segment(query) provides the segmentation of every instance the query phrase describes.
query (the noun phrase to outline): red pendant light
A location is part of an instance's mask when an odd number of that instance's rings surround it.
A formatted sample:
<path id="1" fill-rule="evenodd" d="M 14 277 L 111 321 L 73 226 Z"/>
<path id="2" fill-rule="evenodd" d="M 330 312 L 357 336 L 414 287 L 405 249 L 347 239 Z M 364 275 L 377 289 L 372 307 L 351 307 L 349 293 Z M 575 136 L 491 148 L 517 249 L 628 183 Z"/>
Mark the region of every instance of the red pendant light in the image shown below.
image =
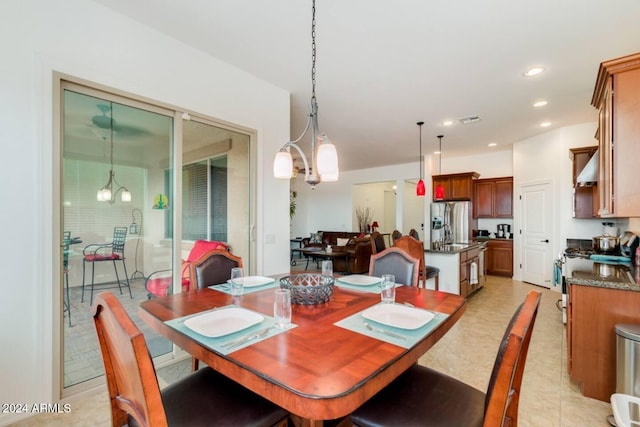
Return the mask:
<path id="1" fill-rule="evenodd" d="M 416 123 L 419 127 L 420 131 L 419 133 L 420 137 L 419 142 L 420 140 L 420 156 L 419 158 L 420 174 L 419 173 L 420 178 L 416 187 L 416 192 L 417 196 L 425 196 L 426 192 L 425 185 L 423 179 L 423 165 L 422 146 L 421 133 L 422 125 L 425 123 L 421 121 Z"/>
<path id="2" fill-rule="evenodd" d="M 440 184 L 439 183 L 436 187 L 434 196 L 434 200 L 443 200 L 445 196 L 444 187 Z M 443 135 L 438 135 L 439 143 L 439 174 L 441 174 L 441 169 L 442 149 L 442 142 Z"/>

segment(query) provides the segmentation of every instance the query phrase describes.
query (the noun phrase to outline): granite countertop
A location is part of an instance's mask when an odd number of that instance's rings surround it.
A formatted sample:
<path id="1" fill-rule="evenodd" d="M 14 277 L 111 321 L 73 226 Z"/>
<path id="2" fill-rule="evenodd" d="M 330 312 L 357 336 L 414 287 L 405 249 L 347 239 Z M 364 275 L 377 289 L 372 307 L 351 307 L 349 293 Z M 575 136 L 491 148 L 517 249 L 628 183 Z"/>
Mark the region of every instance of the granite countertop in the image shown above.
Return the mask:
<path id="1" fill-rule="evenodd" d="M 598 266 L 596 262 L 592 262 L 592 270 L 586 268 L 579 270 L 573 271 L 572 276 L 566 278 L 568 285 L 576 285 L 607 288 L 623 290 L 640 291 L 640 278 L 639 269 L 631 264 L 611 264 L 606 266 L 609 274 L 605 276 L 597 274 Z"/>
<path id="2" fill-rule="evenodd" d="M 459 243 L 443 245 L 441 248 L 435 249 L 429 248 L 425 248 L 425 253 L 450 254 L 457 254 L 473 248 L 480 247 L 482 243 L 476 242 L 470 243 Z"/>
<path id="3" fill-rule="evenodd" d="M 473 239 L 479 242 L 483 242 L 495 240 L 504 241 L 513 241 L 513 238 L 495 237 L 489 237 L 477 236 Z"/>

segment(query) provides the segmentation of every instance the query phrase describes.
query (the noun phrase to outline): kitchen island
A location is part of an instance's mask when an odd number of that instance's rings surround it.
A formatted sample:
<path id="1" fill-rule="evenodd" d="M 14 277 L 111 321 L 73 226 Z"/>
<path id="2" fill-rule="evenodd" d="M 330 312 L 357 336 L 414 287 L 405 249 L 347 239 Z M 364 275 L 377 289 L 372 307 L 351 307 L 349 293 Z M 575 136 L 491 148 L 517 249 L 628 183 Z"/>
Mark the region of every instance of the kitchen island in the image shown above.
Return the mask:
<path id="1" fill-rule="evenodd" d="M 574 271 L 571 277 L 567 277 L 567 331 L 568 369 L 571 379 L 581 385 L 583 395 L 607 402 L 616 390 L 616 340 L 615 325 L 622 323 L 640 324 L 640 279 L 637 268 L 630 265 L 603 264 L 588 261 L 583 269 Z"/>
<path id="2" fill-rule="evenodd" d="M 439 269 L 439 290 L 445 292 L 468 297 L 477 291 L 482 287 L 484 278 L 483 256 L 484 244 L 475 242 L 468 244 L 449 244 L 443 245 L 436 249 L 425 249 L 425 263 Z"/>

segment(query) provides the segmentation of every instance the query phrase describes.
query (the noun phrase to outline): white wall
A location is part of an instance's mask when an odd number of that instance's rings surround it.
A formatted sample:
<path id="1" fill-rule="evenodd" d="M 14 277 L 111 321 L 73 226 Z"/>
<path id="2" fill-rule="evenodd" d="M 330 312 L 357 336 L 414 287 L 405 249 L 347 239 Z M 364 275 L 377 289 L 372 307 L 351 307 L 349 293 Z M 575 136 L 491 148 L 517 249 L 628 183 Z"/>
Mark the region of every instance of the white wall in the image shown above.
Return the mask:
<path id="1" fill-rule="evenodd" d="M 60 216 L 53 206 L 55 188 L 52 141 L 53 89 L 52 74 L 54 70 L 197 112 L 257 131 L 257 207 L 259 220 L 256 226 L 258 274 L 270 274 L 288 270 L 288 183 L 274 179 L 271 172 L 273 155 L 289 137 L 289 97 L 288 93 L 87 0 L 11 1 L 3 6 L 0 43 L 3 59 L 0 66 L 0 115 L 4 118 L 0 133 L 3 146 L 0 167 L 3 182 L 8 183 L 2 190 L 5 251 L 0 260 L 5 277 L 0 305 L 0 341 L 3 349 L 0 353 L 0 402 L 47 403 L 58 397 L 53 382 L 55 356 L 53 345 L 59 319 L 54 318 L 53 287 L 60 285 L 53 266 L 59 248 L 55 248 L 53 234 Z M 0 414 L 0 425 L 9 422 L 16 415 Z M 274 242 L 262 245 L 266 238 Z"/>
<path id="2" fill-rule="evenodd" d="M 602 233 L 602 219 L 572 219 L 572 165 L 569 155 L 569 148 L 597 145 L 594 138 L 596 123 L 591 122 L 557 129 L 532 138 L 515 143 L 512 150 L 504 150 L 481 155 L 460 157 L 444 157 L 442 163 L 442 174 L 475 171 L 480 173 L 480 178 L 514 176 L 514 209 L 516 217 L 513 221 L 495 220 L 496 223 L 512 223 L 514 235 L 514 278 L 518 279 L 522 276 L 519 269 L 521 249 L 517 234 L 518 188 L 521 184 L 549 179 L 553 184 L 554 208 L 553 255 L 565 248 L 567 238 L 589 239 Z M 401 180 L 415 178 L 411 172 L 414 165 L 407 164 L 353 171 L 342 173 L 338 182 L 321 184 L 313 191 L 306 188 L 299 192 L 299 201 L 304 207 L 294 219 L 292 229 L 297 236 L 307 236 L 310 231 L 321 230 L 348 230 L 353 209 L 350 192 L 352 184 L 382 181 L 398 180 L 398 200 L 402 200 L 403 194 L 406 190 Z M 426 174 L 427 194 L 424 199 L 426 223 L 428 225 L 430 193 L 430 169 L 438 170 L 437 158 L 426 158 Z M 626 219 L 613 219 L 620 231 L 631 230 L 640 231 L 640 222 Z M 303 189 L 303 181 L 299 181 L 294 185 Z M 398 218 L 402 218 L 402 209 L 400 205 Z M 495 228 L 495 223 L 489 222 L 490 227 Z"/>
<path id="3" fill-rule="evenodd" d="M 572 218 L 572 164 L 569 154 L 569 148 L 597 145 L 594 136 L 596 128 L 596 123 L 587 123 L 561 128 L 514 144 L 514 191 L 516 195 L 514 202 L 514 229 L 519 229 L 518 214 L 520 207 L 517 197 L 518 187 L 524 184 L 544 180 L 552 182 L 554 197 L 553 215 L 554 219 L 554 227 L 552 241 L 553 253 L 557 254 L 565 248 L 567 238 L 575 238 L 588 239 L 602 233 L 602 220 L 596 219 L 578 219 Z M 514 263 L 517 267 L 521 261 L 521 252 L 520 242 L 516 239 L 514 243 Z M 628 226 L 628 220 L 624 219 L 614 220 L 623 232 Z M 519 268 L 514 268 L 514 278 L 521 278 L 521 272 Z"/>

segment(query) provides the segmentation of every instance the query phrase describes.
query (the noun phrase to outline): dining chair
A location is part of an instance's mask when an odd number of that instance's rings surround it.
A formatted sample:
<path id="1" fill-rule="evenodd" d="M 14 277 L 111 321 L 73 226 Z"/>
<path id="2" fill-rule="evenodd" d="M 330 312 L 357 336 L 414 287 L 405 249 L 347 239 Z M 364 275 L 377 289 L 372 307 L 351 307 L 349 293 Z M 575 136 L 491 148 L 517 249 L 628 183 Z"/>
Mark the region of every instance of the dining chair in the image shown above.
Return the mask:
<path id="1" fill-rule="evenodd" d="M 414 229 L 411 229 L 409 232 L 409 235 L 417 240 L 421 240 L 420 239 L 419 233 Z"/>
<path id="2" fill-rule="evenodd" d="M 402 237 L 402 233 L 398 230 L 396 229 L 395 228 L 391 234 L 392 242 L 401 237 Z"/>
<path id="3" fill-rule="evenodd" d="M 351 414 L 353 424 L 360 427 L 414 425 L 427 426 L 448 426 L 483 427 L 517 426 L 518 407 L 522 380 L 529 345 L 541 297 L 540 291 L 531 290 L 516 311 L 506 329 L 497 354 L 486 393 L 433 369 L 416 364 L 410 367 L 407 371 Z"/>
<path id="4" fill-rule="evenodd" d="M 417 287 L 419 276 L 419 268 L 420 264 L 419 259 L 412 256 L 402 249 L 397 247 L 391 247 L 372 255 L 370 259 L 369 275 L 379 277 L 385 274 L 393 274 L 397 283 Z"/>
<path id="5" fill-rule="evenodd" d="M 231 278 L 231 270 L 235 267 L 242 267 L 242 258 L 233 254 L 227 250 L 219 249 L 214 249 L 203 253 L 197 260 L 192 262 L 190 266 L 191 271 L 190 278 L 195 284 L 195 288 L 200 289 L 213 285 L 225 283 Z"/>
<path id="6" fill-rule="evenodd" d="M 215 249 L 220 249 L 229 250 L 229 246 L 225 243 L 217 241 L 196 240 L 193 245 L 188 255 L 186 260 L 182 260 L 181 267 L 181 276 L 182 290 L 186 292 L 190 290 L 191 278 L 190 280 L 191 268 L 191 264 L 202 256 L 206 252 Z M 165 296 L 171 293 L 171 289 L 173 282 L 173 269 L 164 269 L 150 273 L 145 279 L 145 287 L 148 299 L 154 298 L 160 296 Z"/>
<path id="7" fill-rule="evenodd" d="M 124 252 L 128 227 L 114 227 L 112 242 L 107 244 L 91 244 L 84 247 L 83 252 L 83 278 L 81 302 L 84 302 L 85 286 L 85 274 L 86 264 L 90 263 L 92 268 L 90 289 L 91 287 L 90 300 L 91 305 L 93 302 L 94 286 L 109 285 L 114 282 L 101 283 L 95 284 L 95 264 L 101 262 L 112 262 L 116 276 L 116 280 L 121 296 L 123 284 L 120 279 L 116 262 L 121 261 L 124 271 L 124 285 L 128 288 L 131 299 L 133 298 L 126 268 L 125 257 Z"/>
<path id="8" fill-rule="evenodd" d="M 67 313 L 69 327 L 71 327 L 71 308 L 70 304 L 69 281 L 69 254 L 71 238 L 71 231 L 63 231 L 63 264 L 64 286 L 63 310 L 63 314 Z"/>
<path id="9" fill-rule="evenodd" d="M 286 426 L 288 415 L 284 410 L 208 367 L 188 375 L 160 390 L 153 363 L 143 334 L 131 319 L 115 295 L 108 292 L 100 292 L 92 309 L 92 313 L 103 359 L 110 401 L 112 421 L 112 426 L 152 426 L 185 425 L 194 426 L 217 425 L 240 426 Z"/>
<path id="10" fill-rule="evenodd" d="M 386 247 L 384 239 L 384 236 L 378 232 L 373 232 L 370 236 L 372 248 L 372 253 L 374 254 L 383 251 Z"/>
<path id="11" fill-rule="evenodd" d="M 426 281 L 431 278 L 435 278 L 435 290 L 439 290 L 439 269 L 434 267 L 425 265 L 425 260 L 424 243 L 409 235 L 405 236 L 402 236 L 394 240 L 394 246 L 403 249 L 412 256 L 419 259 L 420 263 L 419 272 L 419 276 L 418 287 L 426 287 Z"/>

